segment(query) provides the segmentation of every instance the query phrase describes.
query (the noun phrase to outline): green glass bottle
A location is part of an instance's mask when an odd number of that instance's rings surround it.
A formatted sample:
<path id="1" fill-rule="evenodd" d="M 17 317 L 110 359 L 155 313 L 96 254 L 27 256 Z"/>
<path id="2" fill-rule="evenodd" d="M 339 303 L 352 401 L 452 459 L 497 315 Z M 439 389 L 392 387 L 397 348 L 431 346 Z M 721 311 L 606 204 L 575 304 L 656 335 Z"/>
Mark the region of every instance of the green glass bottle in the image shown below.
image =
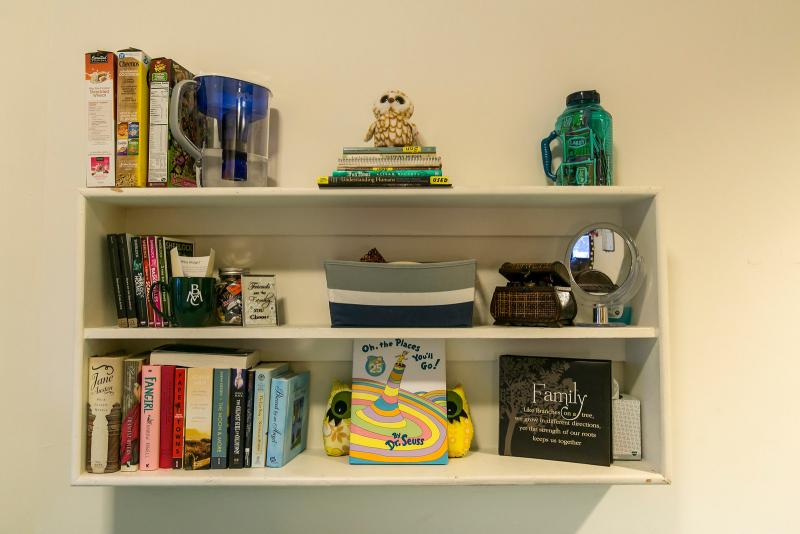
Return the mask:
<path id="1" fill-rule="evenodd" d="M 549 136 L 542 140 L 541 147 L 543 165 L 546 175 L 558 185 L 613 185 L 612 134 L 612 117 L 600 104 L 600 95 L 596 90 L 574 92 L 567 96 L 566 103 L 567 107 L 556 120 L 555 129 Z M 550 145 L 557 137 L 560 141 L 562 152 L 562 163 L 554 174 L 552 168 L 552 154 Z"/>

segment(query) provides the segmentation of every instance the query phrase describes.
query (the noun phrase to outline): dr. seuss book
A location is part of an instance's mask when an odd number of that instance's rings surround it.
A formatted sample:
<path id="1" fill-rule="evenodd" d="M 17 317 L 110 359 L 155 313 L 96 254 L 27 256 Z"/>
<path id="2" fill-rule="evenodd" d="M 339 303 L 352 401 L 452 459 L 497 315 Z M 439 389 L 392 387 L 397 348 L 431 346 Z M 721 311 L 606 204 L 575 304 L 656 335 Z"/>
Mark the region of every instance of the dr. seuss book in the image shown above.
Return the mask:
<path id="1" fill-rule="evenodd" d="M 117 114 L 116 129 L 116 187 L 145 187 L 147 180 L 149 100 L 147 74 L 150 57 L 139 49 L 129 48 L 118 52 Z"/>
<path id="2" fill-rule="evenodd" d="M 609 466 L 611 462 L 611 400 L 612 378 L 611 361 L 517 356 L 500 356 L 499 369 L 499 454 Z"/>
<path id="3" fill-rule="evenodd" d="M 213 368 L 188 368 L 186 375 L 186 385 L 184 447 L 184 458 L 183 467 L 187 470 L 209 469 L 211 461 L 212 413 L 213 385 Z"/>
<path id="4" fill-rule="evenodd" d="M 125 359 L 124 364 L 122 414 L 122 420 L 120 450 L 121 471 L 136 471 L 139 467 L 139 448 L 140 434 L 142 366 L 147 363 L 147 356 L 138 356 Z"/>
<path id="5" fill-rule="evenodd" d="M 383 339 L 354 340 L 350 449 L 350 464 L 446 464 L 448 460 L 447 447 L 447 422 L 445 374 L 445 345 L 443 340 Z"/>
<path id="6" fill-rule="evenodd" d="M 85 75 L 87 95 L 88 134 L 86 187 L 115 187 L 115 146 L 117 58 L 113 52 L 98 51 L 85 54 Z"/>
<path id="7" fill-rule="evenodd" d="M 308 425 L 309 403 L 309 371 L 298 373 L 292 372 L 273 378 L 271 384 L 269 411 L 269 428 L 266 467 L 281 467 L 290 461 L 306 448 Z"/>
<path id="8" fill-rule="evenodd" d="M 254 368 L 254 380 L 252 422 L 252 467 L 264 467 L 266 463 L 267 434 L 269 426 L 269 407 L 272 378 L 288 372 L 288 363 L 264 362 Z"/>
<path id="9" fill-rule="evenodd" d="M 155 470 L 159 469 L 160 449 L 160 424 L 161 384 L 161 367 L 153 365 L 143 365 L 142 371 L 141 431 L 140 448 L 140 470 Z"/>
<path id="10" fill-rule="evenodd" d="M 157 58 L 152 60 L 149 67 L 150 95 L 150 125 L 148 187 L 196 187 L 195 161 L 174 139 L 169 129 L 169 116 L 172 90 L 175 84 L 180 81 L 193 78 L 193 74 L 170 58 Z M 200 145 L 200 127 L 194 103 L 194 91 L 186 91 L 182 96 L 178 117 L 181 122 L 181 129 L 189 134 L 191 139 L 196 145 Z"/>
<path id="11" fill-rule="evenodd" d="M 109 356 L 90 357 L 88 361 L 87 433 L 86 460 L 87 471 L 93 473 L 109 473 L 120 470 L 120 431 L 121 425 L 122 381 L 125 356 Z"/>

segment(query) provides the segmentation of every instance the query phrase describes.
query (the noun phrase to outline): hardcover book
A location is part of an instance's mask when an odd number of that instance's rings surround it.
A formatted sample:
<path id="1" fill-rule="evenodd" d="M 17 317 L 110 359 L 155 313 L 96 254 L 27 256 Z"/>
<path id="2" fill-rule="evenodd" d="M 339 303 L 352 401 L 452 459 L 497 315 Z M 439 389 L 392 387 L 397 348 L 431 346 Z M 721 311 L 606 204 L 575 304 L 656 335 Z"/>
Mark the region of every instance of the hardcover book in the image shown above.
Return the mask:
<path id="1" fill-rule="evenodd" d="M 124 364 L 122 412 L 123 417 L 121 429 L 120 462 L 122 471 L 136 471 L 139 467 L 139 444 L 140 438 L 142 366 L 147 363 L 147 356 L 138 356 L 125 359 Z"/>
<path id="2" fill-rule="evenodd" d="M 240 468 L 244 467 L 244 442 L 246 419 L 245 421 L 248 383 L 249 374 L 246 369 L 230 369 L 230 385 L 229 389 L 230 401 L 229 430 L 229 448 L 228 452 L 230 468 Z"/>
<path id="3" fill-rule="evenodd" d="M 175 377 L 175 367 L 170 365 L 161 366 L 161 384 L 160 407 L 161 416 L 160 421 L 159 462 L 159 467 L 166 469 L 172 468 L 172 438 L 174 427 L 174 405 L 175 387 L 174 383 Z"/>
<path id="4" fill-rule="evenodd" d="M 391 147 L 383 147 L 366 146 L 362 147 L 343 147 L 343 155 L 358 154 L 436 154 L 436 146 L 413 146 Z"/>
<path id="5" fill-rule="evenodd" d="M 350 464 L 446 464 L 448 460 L 447 449 L 447 419 L 445 374 L 445 340 L 382 339 L 354 340 L 350 448 Z"/>
<path id="6" fill-rule="evenodd" d="M 184 440 L 184 456 L 183 467 L 187 470 L 194 470 L 209 469 L 211 461 L 212 409 L 213 389 L 213 368 L 188 368 L 186 375 L 185 423 Z"/>
<path id="7" fill-rule="evenodd" d="M 282 467 L 305 449 L 307 439 L 309 404 L 309 371 L 298 373 L 292 372 L 273 378 L 271 384 L 269 423 L 269 433 L 267 447 L 267 467 Z"/>
<path id="8" fill-rule="evenodd" d="M 121 273 L 123 280 L 124 298 L 128 327 L 138 327 L 138 321 L 136 313 L 136 308 L 134 284 L 130 256 L 129 244 L 125 234 L 114 234 L 117 241 L 117 246 L 120 257 Z"/>
<path id="9" fill-rule="evenodd" d="M 172 444 L 172 467 L 175 469 L 181 469 L 183 465 L 184 445 L 184 426 L 185 404 L 186 380 L 186 368 L 175 368 L 174 389 L 173 419 Z"/>
<path id="10" fill-rule="evenodd" d="M 612 378 L 610 361 L 503 355 L 499 359 L 499 454 L 609 466 L 611 462 L 611 400 Z"/>
<path id="11" fill-rule="evenodd" d="M 212 429 L 212 442 L 211 469 L 224 469 L 228 467 L 228 429 L 231 375 L 231 369 L 213 369 L 213 389 L 214 387 L 213 398 Z"/>
<path id="12" fill-rule="evenodd" d="M 142 370 L 141 435 L 140 446 L 140 470 L 157 470 L 159 466 L 160 444 L 160 412 L 161 390 L 161 367 L 153 365 L 143 365 Z"/>
<path id="13" fill-rule="evenodd" d="M 135 299 L 136 303 L 136 313 L 139 327 L 148 327 L 147 304 L 147 297 L 145 293 L 145 284 L 143 262 L 142 240 L 140 236 L 132 235 L 128 235 L 128 239 L 130 247 L 131 262 L 131 266 L 133 278 Z"/>
<path id="14" fill-rule="evenodd" d="M 269 407 L 272 379 L 289 371 L 288 363 L 263 362 L 254 369 L 254 389 L 252 430 L 252 467 L 265 467 L 266 463 L 267 433 L 269 426 Z"/>
<path id="15" fill-rule="evenodd" d="M 128 327 L 128 322 L 127 317 L 122 276 L 122 271 L 117 241 L 114 234 L 108 234 L 107 239 L 108 253 L 115 308 L 117 317 L 117 327 Z"/>
<path id="16" fill-rule="evenodd" d="M 159 365 L 172 365 L 186 367 L 233 368 L 239 368 L 248 369 L 260 360 L 258 350 L 201 346 L 185 344 L 169 344 L 158 347 L 151 352 L 151 363 Z"/>
<path id="17" fill-rule="evenodd" d="M 86 452 L 86 470 L 91 473 L 110 473 L 120 470 L 120 440 L 122 392 L 122 381 L 125 356 L 109 356 L 90 357 L 88 363 L 87 441 Z"/>

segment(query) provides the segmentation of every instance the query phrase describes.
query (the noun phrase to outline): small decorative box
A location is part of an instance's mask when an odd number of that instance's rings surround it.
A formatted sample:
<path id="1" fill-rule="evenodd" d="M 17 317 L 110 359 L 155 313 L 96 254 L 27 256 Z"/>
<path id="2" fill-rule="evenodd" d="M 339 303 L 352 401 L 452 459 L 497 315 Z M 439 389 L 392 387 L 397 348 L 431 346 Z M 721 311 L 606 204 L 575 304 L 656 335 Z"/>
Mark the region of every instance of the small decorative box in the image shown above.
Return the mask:
<path id="1" fill-rule="evenodd" d="M 619 398 L 612 400 L 613 457 L 616 460 L 641 460 L 642 456 L 641 439 L 641 431 L 640 400 L 623 393 Z"/>
<path id="2" fill-rule="evenodd" d="M 241 278 L 243 301 L 243 326 L 277 326 L 277 302 L 276 275 L 243 274 Z"/>
<path id="3" fill-rule="evenodd" d="M 507 263 L 502 265 L 499 271 L 509 282 L 506 287 L 496 287 L 491 304 L 490 311 L 497 325 L 539 326 L 562 326 L 571 324 L 577 312 L 577 305 L 568 282 L 568 275 L 565 267 L 561 262 L 545 263 Z"/>

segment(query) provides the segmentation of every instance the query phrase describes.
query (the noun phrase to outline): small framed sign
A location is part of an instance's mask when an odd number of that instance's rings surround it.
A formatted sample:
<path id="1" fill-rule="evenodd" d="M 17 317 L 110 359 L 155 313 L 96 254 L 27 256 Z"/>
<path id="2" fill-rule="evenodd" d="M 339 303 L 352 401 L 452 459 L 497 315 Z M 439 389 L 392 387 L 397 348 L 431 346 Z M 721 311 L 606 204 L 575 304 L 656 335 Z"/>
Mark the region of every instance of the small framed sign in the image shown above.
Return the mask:
<path id="1" fill-rule="evenodd" d="M 277 326 L 277 302 L 276 275 L 242 274 L 243 313 L 243 326 Z"/>

